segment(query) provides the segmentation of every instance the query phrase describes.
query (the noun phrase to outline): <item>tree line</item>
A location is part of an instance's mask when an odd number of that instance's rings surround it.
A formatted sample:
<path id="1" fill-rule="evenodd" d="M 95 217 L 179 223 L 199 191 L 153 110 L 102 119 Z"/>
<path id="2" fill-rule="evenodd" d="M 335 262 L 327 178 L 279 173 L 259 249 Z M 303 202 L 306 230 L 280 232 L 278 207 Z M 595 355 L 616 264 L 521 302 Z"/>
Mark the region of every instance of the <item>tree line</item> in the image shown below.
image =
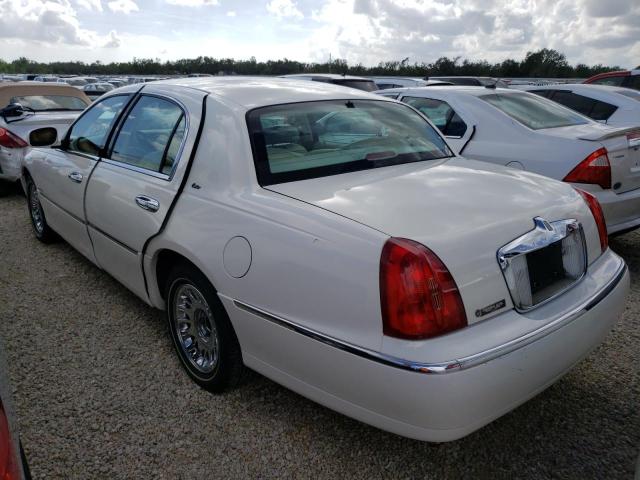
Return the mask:
<path id="1" fill-rule="evenodd" d="M 12 61 L 0 60 L 0 73 L 21 73 L 71 75 L 180 75 L 196 73 L 215 74 L 262 75 L 278 75 L 298 73 L 333 73 L 357 75 L 392 75 L 418 77 L 459 75 L 464 76 L 520 77 L 559 78 L 588 77 L 598 73 L 622 69 L 618 66 L 588 65 L 581 63 L 573 66 L 569 64 L 564 54 L 552 49 L 544 49 L 528 52 L 522 60 L 509 59 L 496 63 L 491 63 L 485 60 L 474 61 L 465 59 L 442 57 L 431 63 L 419 62 L 410 63 L 409 60 L 380 62 L 377 66 L 368 67 L 361 64 L 349 65 L 346 60 L 339 59 L 324 63 L 308 63 L 287 59 L 259 62 L 253 57 L 247 60 L 238 60 L 230 58 L 216 58 L 205 56 L 190 59 L 168 60 L 163 62 L 158 59 L 141 59 L 135 58 L 129 62 L 104 63 L 97 61 L 92 63 L 76 62 L 38 62 L 22 57 Z"/>

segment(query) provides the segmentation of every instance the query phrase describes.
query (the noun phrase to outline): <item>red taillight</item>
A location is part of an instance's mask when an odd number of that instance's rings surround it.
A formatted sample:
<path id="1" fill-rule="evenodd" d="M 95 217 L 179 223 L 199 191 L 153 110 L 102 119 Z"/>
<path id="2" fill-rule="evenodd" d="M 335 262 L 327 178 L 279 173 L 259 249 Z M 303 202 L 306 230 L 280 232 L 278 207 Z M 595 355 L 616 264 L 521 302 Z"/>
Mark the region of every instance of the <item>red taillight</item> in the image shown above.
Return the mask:
<path id="1" fill-rule="evenodd" d="M 591 154 L 571 171 L 564 179 L 565 182 L 591 184 L 596 184 L 600 186 L 604 189 L 611 189 L 611 169 L 606 148 L 601 148 Z"/>
<path id="2" fill-rule="evenodd" d="M 422 339 L 432 337 L 461 328 L 467 325 L 465 310 L 456 284 L 450 273 L 442 262 L 434 253 L 424 246 L 411 240 L 399 238 L 391 238 L 386 243 L 382 251 L 380 270 L 380 284 L 383 330 L 385 335 L 408 339 Z"/>
<path id="3" fill-rule="evenodd" d="M 600 243 L 602 252 L 606 250 L 608 246 L 608 236 L 605 218 L 600 204 L 596 197 L 590 193 L 577 188 L 575 190 L 582 196 L 590 210 L 595 220 L 597 226 L 600 239 Z"/>
<path id="4" fill-rule="evenodd" d="M 7 148 L 23 148 L 28 146 L 28 143 L 19 137 L 8 130 L 0 127 L 0 146 Z"/>
<path id="5" fill-rule="evenodd" d="M 20 471 L 17 456 L 17 450 L 13 444 L 9 427 L 8 420 L 1 401 L 0 402 L 0 480 L 20 480 Z"/>

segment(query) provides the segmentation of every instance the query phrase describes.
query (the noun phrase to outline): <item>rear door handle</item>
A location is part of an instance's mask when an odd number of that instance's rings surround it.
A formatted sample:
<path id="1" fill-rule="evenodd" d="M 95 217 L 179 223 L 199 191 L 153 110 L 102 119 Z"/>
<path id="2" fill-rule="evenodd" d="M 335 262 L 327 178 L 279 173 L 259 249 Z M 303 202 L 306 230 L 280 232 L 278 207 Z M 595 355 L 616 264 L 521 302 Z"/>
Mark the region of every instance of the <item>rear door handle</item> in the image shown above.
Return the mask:
<path id="1" fill-rule="evenodd" d="M 81 183 L 83 179 L 83 175 L 81 173 L 77 172 L 73 172 L 68 175 L 68 178 L 72 181 L 76 183 Z"/>
<path id="2" fill-rule="evenodd" d="M 140 195 L 134 198 L 138 206 L 145 210 L 152 212 L 157 212 L 160 206 L 158 201 L 150 197 L 144 195 Z"/>

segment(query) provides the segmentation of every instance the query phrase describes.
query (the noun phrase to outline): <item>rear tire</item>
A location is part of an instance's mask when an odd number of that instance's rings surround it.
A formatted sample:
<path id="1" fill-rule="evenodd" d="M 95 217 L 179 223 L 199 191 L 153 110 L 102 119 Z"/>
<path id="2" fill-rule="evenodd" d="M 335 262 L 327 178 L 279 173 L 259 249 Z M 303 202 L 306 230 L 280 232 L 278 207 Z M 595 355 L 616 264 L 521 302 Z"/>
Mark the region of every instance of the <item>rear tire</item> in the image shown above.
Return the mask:
<path id="1" fill-rule="evenodd" d="M 235 386 L 241 381 L 244 371 L 240 346 L 228 316 L 214 288 L 205 276 L 193 266 L 186 264 L 177 264 L 169 273 L 164 291 L 167 304 L 167 322 L 176 352 L 189 376 L 204 389 L 218 393 Z"/>
<path id="2" fill-rule="evenodd" d="M 46 244 L 52 243 L 58 240 L 58 236 L 49 226 L 40 202 L 37 187 L 31 178 L 27 178 L 27 204 L 32 225 L 36 238 L 40 241 Z"/>

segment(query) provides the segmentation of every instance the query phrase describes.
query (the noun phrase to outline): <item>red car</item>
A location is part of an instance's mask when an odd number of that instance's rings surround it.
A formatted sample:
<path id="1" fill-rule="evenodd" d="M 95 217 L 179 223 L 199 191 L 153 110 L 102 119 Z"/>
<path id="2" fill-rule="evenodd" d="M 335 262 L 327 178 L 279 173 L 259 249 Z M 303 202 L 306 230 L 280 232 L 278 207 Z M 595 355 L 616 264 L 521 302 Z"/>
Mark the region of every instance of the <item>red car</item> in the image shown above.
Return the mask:
<path id="1" fill-rule="evenodd" d="M 640 90 L 640 66 L 638 69 L 627 71 L 618 71 L 603 73 L 593 76 L 584 81 L 583 83 L 590 84 L 597 84 L 624 87 Z"/>

